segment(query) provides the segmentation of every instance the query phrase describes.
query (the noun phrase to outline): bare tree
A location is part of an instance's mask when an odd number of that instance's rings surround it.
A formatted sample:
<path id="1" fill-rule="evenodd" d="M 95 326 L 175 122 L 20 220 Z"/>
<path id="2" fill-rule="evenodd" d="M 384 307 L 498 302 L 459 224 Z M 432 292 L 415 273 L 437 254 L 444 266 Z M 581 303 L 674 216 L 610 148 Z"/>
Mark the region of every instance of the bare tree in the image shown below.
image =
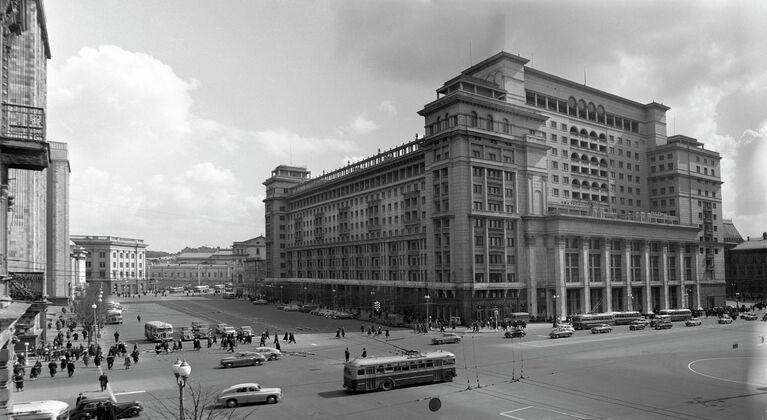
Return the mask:
<path id="1" fill-rule="evenodd" d="M 173 403 L 169 400 L 156 399 L 158 405 L 157 410 L 159 418 L 168 419 L 182 418 L 185 420 L 229 420 L 246 419 L 257 410 L 254 408 L 244 413 L 236 413 L 234 409 L 226 408 L 219 405 L 216 400 L 216 393 L 210 389 L 202 386 L 202 384 L 198 382 L 189 381 L 184 389 L 185 399 L 183 418 L 179 414 L 179 407 L 174 404 L 177 400 L 173 398 Z M 153 417 L 146 412 L 148 419 Z"/>

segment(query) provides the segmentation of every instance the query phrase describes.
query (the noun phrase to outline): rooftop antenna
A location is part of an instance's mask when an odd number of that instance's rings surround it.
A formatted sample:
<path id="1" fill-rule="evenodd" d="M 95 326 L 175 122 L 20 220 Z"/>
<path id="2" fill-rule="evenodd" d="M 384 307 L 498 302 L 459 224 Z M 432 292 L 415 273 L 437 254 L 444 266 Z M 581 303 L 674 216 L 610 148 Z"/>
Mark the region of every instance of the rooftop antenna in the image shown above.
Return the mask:
<path id="1" fill-rule="evenodd" d="M 584 65 L 583 72 L 584 80 L 583 84 L 586 85 L 586 68 Z"/>

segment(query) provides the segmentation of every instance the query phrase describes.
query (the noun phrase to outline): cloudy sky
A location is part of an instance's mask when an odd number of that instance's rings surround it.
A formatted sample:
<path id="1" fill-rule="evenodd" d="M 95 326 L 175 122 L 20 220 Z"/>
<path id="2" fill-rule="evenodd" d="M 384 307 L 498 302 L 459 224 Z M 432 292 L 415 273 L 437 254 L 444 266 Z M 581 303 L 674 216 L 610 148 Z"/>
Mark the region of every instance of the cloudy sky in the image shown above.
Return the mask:
<path id="1" fill-rule="evenodd" d="M 527 57 L 532 67 L 581 83 L 585 74 L 588 85 L 641 102 L 657 101 L 668 105 L 669 133 L 695 137 L 722 155 L 724 211 L 745 238 L 767 231 L 767 30 L 767 1 L 680 1 L 356 1 L 49 0 L 45 2 L 52 56 L 48 70 L 48 139 L 69 143 L 71 167 L 71 233 L 141 237 L 155 250 L 175 252 L 186 246 L 228 246 L 264 233 L 263 182 L 278 164 L 306 165 L 314 176 L 423 135 L 423 120 L 415 113 L 435 97 L 435 89 L 470 65 L 503 50 Z"/>

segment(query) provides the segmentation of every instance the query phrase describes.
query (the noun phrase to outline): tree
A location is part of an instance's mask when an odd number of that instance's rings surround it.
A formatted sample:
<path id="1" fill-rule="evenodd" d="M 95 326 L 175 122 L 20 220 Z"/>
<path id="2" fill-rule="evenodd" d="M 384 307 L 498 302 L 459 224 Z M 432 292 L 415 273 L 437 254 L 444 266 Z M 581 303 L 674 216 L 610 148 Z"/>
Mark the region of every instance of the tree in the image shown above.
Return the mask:
<path id="1" fill-rule="evenodd" d="M 200 383 L 189 380 L 184 390 L 184 414 L 183 418 L 186 420 L 232 420 L 252 418 L 251 415 L 257 410 L 254 408 L 244 413 L 237 414 L 235 409 L 225 408 L 216 403 L 216 393 L 209 388 L 203 387 Z M 174 399 L 170 400 L 157 400 L 159 406 L 157 411 L 162 418 L 172 419 L 180 417 L 178 413 L 178 399 Z"/>

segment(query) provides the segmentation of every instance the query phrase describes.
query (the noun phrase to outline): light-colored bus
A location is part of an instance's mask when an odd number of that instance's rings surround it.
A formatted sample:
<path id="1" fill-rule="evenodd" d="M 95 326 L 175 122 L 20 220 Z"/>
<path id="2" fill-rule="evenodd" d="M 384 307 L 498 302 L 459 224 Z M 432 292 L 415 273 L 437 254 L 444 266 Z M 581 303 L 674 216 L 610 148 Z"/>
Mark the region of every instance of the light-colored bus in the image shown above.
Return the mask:
<path id="1" fill-rule="evenodd" d="M 184 288 L 181 286 L 178 286 L 174 287 L 169 287 L 168 290 L 169 293 L 182 293 L 184 292 Z"/>
<path id="2" fill-rule="evenodd" d="M 225 289 L 225 285 L 221 284 L 218 284 L 214 286 L 214 289 L 216 293 L 222 293 Z"/>
<path id="3" fill-rule="evenodd" d="M 42 401 L 20 402 L 14 403 L 8 414 L 8 420 L 69 420 L 69 405 L 65 402 L 53 400 L 44 400 Z"/>
<path id="4" fill-rule="evenodd" d="M 105 323 L 108 324 L 122 324 L 123 322 L 123 315 L 121 310 L 113 309 L 107 310 Z"/>
<path id="5" fill-rule="evenodd" d="M 156 342 L 171 340 L 173 339 L 173 326 L 168 323 L 160 321 L 150 321 L 145 324 L 145 336 L 148 340 Z"/>
<path id="6" fill-rule="evenodd" d="M 448 381 L 452 381 L 456 375 L 455 354 L 440 350 L 427 352 L 409 352 L 403 355 L 357 358 L 345 363 L 343 386 L 348 390 L 354 392 L 381 390 L 386 391 L 398 386 L 421 384 Z"/>
<path id="7" fill-rule="evenodd" d="M 633 321 L 643 319 L 643 317 L 641 313 L 637 311 L 624 311 L 620 312 L 612 312 L 615 320 L 615 325 L 630 325 Z"/>
<path id="8" fill-rule="evenodd" d="M 211 288 L 207 285 L 197 285 L 199 286 L 194 286 L 193 291 L 193 292 L 198 293 L 209 293 L 210 289 Z"/>
<path id="9" fill-rule="evenodd" d="M 690 309 L 663 309 L 658 312 L 658 315 L 669 315 L 672 322 L 679 321 L 685 321 L 692 318 L 692 313 Z"/>
<path id="10" fill-rule="evenodd" d="M 574 329 L 589 329 L 594 326 L 602 324 L 615 325 L 615 318 L 612 313 L 596 313 L 594 314 L 576 314 L 571 317 L 572 323 Z"/>

